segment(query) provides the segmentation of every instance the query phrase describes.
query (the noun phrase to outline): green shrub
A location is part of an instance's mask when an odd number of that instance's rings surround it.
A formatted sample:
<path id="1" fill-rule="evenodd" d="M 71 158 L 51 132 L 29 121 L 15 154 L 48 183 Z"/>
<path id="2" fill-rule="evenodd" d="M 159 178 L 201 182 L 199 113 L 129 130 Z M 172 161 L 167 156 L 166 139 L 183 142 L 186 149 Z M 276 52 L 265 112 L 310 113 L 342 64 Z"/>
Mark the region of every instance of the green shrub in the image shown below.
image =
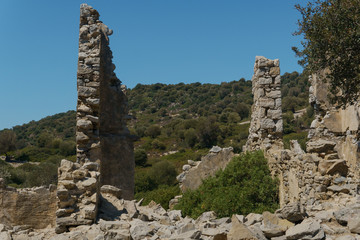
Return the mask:
<path id="1" fill-rule="evenodd" d="M 205 180 L 201 186 L 197 190 L 185 192 L 178 205 L 175 206 L 176 209 L 181 209 L 184 214 L 195 218 L 205 211 L 215 211 L 218 217 L 230 216 L 233 214 L 247 214 L 251 212 L 260 213 L 264 211 L 275 211 L 278 207 L 278 183 L 276 179 L 272 179 L 267 163 L 261 150 L 256 152 L 246 153 L 234 158 L 228 165 L 224 171 L 219 171 L 215 177 L 211 177 Z"/>
<path id="2" fill-rule="evenodd" d="M 150 191 L 144 192 L 140 192 L 135 194 L 135 198 L 139 200 L 143 198 L 143 200 L 142 204 L 145 205 L 149 204 L 152 200 L 156 202 L 161 204 L 163 208 L 168 209 L 169 201 L 176 196 L 180 194 L 179 186 L 178 185 L 172 186 L 162 185 L 157 188 L 157 189 Z"/>
<path id="3" fill-rule="evenodd" d="M 145 166 L 147 161 L 147 155 L 145 150 L 143 149 L 136 149 L 134 152 L 135 164 L 138 166 Z"/>
<path id="4" fill-rule="evenodd" d="M 154 141 L 152 143 L 153 148 L 156 149 L 160 150 L 164 150 L 166 149 L 166 145 L 161 141 L 157 139 L 154 139 Z"/>
<path id="5" fill-rule="evenodd" d="M 155 138 L 161 134 L 161 130 L 159 126 L 157 125 L 151 125 L 150 128 L 149 126 L 145 132 L 145 135 L 151 137 L 151 138 Z"/>
<path id="6" fill-rule="evenodd" d="M 163 160 L 153 165 L 149 172 L 150 178 L 154 181 L 156 185 L 160 186 L 161 185 L 172 185 L 176 183 L 176 179 L 177 173 L 173 164 L 167 161 Z"/>

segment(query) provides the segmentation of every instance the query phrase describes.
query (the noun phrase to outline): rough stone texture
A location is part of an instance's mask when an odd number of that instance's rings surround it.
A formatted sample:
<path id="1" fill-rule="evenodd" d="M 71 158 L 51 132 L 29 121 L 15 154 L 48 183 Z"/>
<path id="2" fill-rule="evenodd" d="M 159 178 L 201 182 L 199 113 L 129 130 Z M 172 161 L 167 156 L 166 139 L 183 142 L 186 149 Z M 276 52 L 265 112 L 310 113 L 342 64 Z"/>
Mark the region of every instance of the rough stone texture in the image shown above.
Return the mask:
<path id="1" fill-rule="evenodd" d="M 77 147 L 77 162 L 73 163 L 63 159 L 58 172 L 58 209 L 56 213 L 56 233 L 67 231 L 71 227 L 94 223 L 97 217 L 100 200 L 100 189 L 101 185 L 104 193 L 111 192 L 126 199 L 132 199 L 134 194 L 134 171 L 133 144 L 128 130 L 126 126 L 127 112 L 127 99 L 124 93 L 125 89 L 114 73 L 115 66 L 112 62 L 112 53 L 109 47 L 109 40 L 108 36 L 112 34 L 111 30 L 99 20 L 99 14 L 94 8 L 82 3 L 80 11 L 79 50 L 77 81 L 78 98 L 77 107 L 76 139 Z"/>
<path id="2" fill-rule="evenodd" d="M 321 158 L 328 160 L 337 154 L 336 159 L 344 160 L 345 165 L 349 168 L 349 173 L 347 171 L 340 174 L 347 176 L 347 175 L 354 176 L 359 180 L 360 150 L 359 138 L 360 134 L 360 106 L 358 102 L 343 109 L 332 104 L 328 98 L 328 84 L 322 81 L 326 78 L 326 70 L 310 76 L 309 79 L 311 86 L 309 90 L 309 101 L 314 106 L 315 112 L 315 119 L 312 124 L 308 136 L 310 139 L 307 145 L 308 152 L 322 153 Z M 335 174 L 331 172 L 326 174 L 334 175 Z"/>
<path id="3" fill-rule="evenodd" d="M 254 70 L 254 74 L 252 78 L 252 92 L 254 96 L 254 102 L 252 108 L 252 113 L 248 140 L 244 149 L 248 151 L 260 149 L 268 149 L 274 145 L 278 145 L 282 146 L 282 141 L 281 141 L 283 125 L 282 124 L 281 95 L 281 83 L 280 76 L 279 59 L 271 60 L 261 56 L 257 56 L 255 60 Z"/>
<path id="4" fill-rule="evenodd" d="M 94 8 L 82 3 L 80 13 L 79 53 L 77 81 L 78 94 L 77 111 L 77 162 L 83 164 L 89 162 L 96 162 L 100 164 L 101 181 L 100 185 L 111 185 L 121 188 L 124 199 L 132 199 L 134 192 L 134 173 L 133 144 L 128 130 L 126 124 L 128 109 L 126 96 L 124 92 L 125 88 L 116 76 L 114 72 L 115 66 L 112 62 L 112 53 L 109 47 L 109 40 L 108 36 L 113 33 L 108 27 L 99 20 L 99 14 Z"/>
<path id="5" fill-rule="evenodd" d="M 18 225 L 26 225 L 32 228 L 40 228 L 53 227 L 55 224 L 56 198 L 56 187 L 52 185 L 49 188 L 41 187 L 17 189 L 3 185 L 0 189 L 0 223 L 10 227 Z"/>
<path id="6" fill-rule="evenodd" d="M 98 163 L 81 165 L 78 163 L 74 163 L 64 159 L 61 164 L 58 170 L 58 185 L 57 189 L 58 209 L 56 212 L 56 232 L 61 233 L 68 230 L 69 227 L 87 224 L 92 224 L 96 220 L 99 202 L 99 175 L 100 177 Z M 93 166 L 97 164 L 97 167 Z"/>
<path id="7" fill-rule="evenodd" d="M 193 163 L 192 165 L 188 164 L 184 165 L 183 169 L 184 171 L 177 176 L 177 179 L 180 183 L 180 188 L 183 192 L 189 189 L 193 190 L 198 188 L 201 184 L 202 180 L 210 176 L 214 176 L 217 171 L 225 168 L 230 161 L 234 156 L 233 149 L 232 147 L 226 148 L 222 148 L 215 146 L 217 147 L 213 147 L 207 155 L 201 158 L 201 161 Z"/>
<path id="8" fill-rule="evenodd" d="M 34 240 L 93 239 L 97 240 L 104 239 L 150 239 L 154 240 L 169 239 L 198 239 L 207 240 L 244 239 L 275 240 L 298 239 L 351 239 L 360 240 L 358 232 L 359 224 L 357 211 L 359 204 L 350 204 L 360 200 L 352 198 L 347 198 L 348 207 L 341 208 L 342 203 L 337 200 L 332 201 L 331 204 L 323 205 L 314 204 L 307 210 L 308 216 L 302 222 L 293 224 L 288 221 L 268 212 L 257 214 L 251 213 L 247 216 L 237 215 L 217 219 L 214 212 L 205 212 L 195 220 L 188 217 L 183 218 L 180 210 L 165 210 L 158 204 L 151 202 L 146 206 L 141 206 L 141 202 L 118 199 L 116 191 L 106 191 L 102 197 L 106 198 L 111 209 L 110 213 L 119 213 L 114 219 L 103 219 L 111 216 L 102 215 L 99 220 L 91 225 L 71 226 L 68 233 L 55 234 L 54 228 L 38 229 L 33 229 L 29 226 L 24 225 L 11 227 L 0 224 L 0 239 L 25 240 L 29 239 Z M 340 218 L 344 221 L 342 226 L 337 222 Z M 73 218 L 66 218 L 68 222 L 75 222 Z M 334 209 L 340 209 L 339 212 L 334 213 Z M 337 216 L 335 220 L 332 213 Z"/>

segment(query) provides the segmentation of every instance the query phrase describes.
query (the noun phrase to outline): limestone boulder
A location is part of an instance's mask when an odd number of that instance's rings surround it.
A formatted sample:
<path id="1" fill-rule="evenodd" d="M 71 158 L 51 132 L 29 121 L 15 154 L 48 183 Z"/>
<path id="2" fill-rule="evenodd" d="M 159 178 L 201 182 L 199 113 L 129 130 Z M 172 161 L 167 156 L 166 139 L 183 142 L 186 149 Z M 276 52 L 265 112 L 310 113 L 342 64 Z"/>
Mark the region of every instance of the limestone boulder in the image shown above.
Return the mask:
<path id="1" fill-rule="evenodd" d="M 302 223 L 289 228 L 286 232 L 286 239 L 289 240 L 307 239 L 316 240 L 320 240 L 324 239 L 325 235 L 324 231 L 321 227 L 320 223 L 318 221 L 308 218 L 310 219 L 305 219 Z"/>
<path id="2" fill-rule="evenodd" d="M 232 223 L 232 226 L 227 236 L 227 239 L 230 240 L 257 240 L 257 237 L 242 223 L 238 220 L 238 218 L 233 215 L 231 219 Z"/>
<path id="3" fill-rule="evenodd" d="M 181 189 L 183 192 L 189 189 L 193 190 L 198 188 L 202 184 L 202 180 L 210 176 L 214 176 L 217 171 L 221 169 L 224 169 L 233 157 L 234 155 L 232 146 L 228 148 L 222 148 L 220 152 L 216 147 L 211 152 L 202 158 L 200 162 L 195 166 L 177 176 L 177 180 L 181 183 Z"/>
<path id="4" fill-rule="evenodd" d="M 133 219 L 130 223 L 131 227 L 130 228 L 130 232 L 132 239 L 137 240 L 141 240 L 147 237 L 149 237 L 151 236 L 150 231 L 151 233 L 151 230 L 146 222 L 144 222 L 138 219 Z"/>
<path id="5" fill-rule="evenodd" d="M 360 215 L 353 218 L 350 218 L 348 221 L 348 226 L 351 233 L 360 234 Z"/>
<path id="6" fill-rule="evenodd" d="M 301 202 L 294 202 L 296 203 L 291 203 L 286 205 L 282 208 L 277 211 L 276 212 L 277 215 L 282 218 L 294 223 L 297 222 L 301 221 L 305 218 L 306 214 L 304 207 L 299 203 Z"/>
<path id="7" fill-rule="evenodd" d="M 269 212 L 265 212 L 261 215 L 263 215 L 263 219 L 262 224 L 260 228 L 264 234 L 267 238 L 278 237 L 284 235 L 286 230 L 289 228 L 294 226 L 294 224 L 285 219 L 281 219 L 276 216 L 276 215 Z"/>
<path id="8" fill-rule="evenodd" d="M 110 185 L 104 185 L 102 186 L 101 186 L 100 190 L 101 194 L 110 194 L 118 198 L 121 198 L 121 189 L 117 188 L 117 187 Z"/>
<path id="9" fill-rule="evenodd" d="M 310 153 L 327 153 L 333 150 L 336 144 L 335 142 L 327 140 L 321 139 L 317 139 L 319 140 L 312 140 L 307 142 L 307 152 Z"/>
<path id="10" fill-rule="evenodd" d="M 345 160 L 341 160 L 339 159 L 327 160 L 324 159 L 320 160 L 318 167 L 320 174 L 325 175 L 325 174 L 334 175 L 338 173 L 343 176 L 346 176 L 348 172 L 348 167 Z"/>
<path id="11" fill-rule="evenodd" d="M 342 208 L 337 211 L 334 212 L 334 216 L 338 223 L 342 225 L 347 225 L 348 221 L 351 219 L 355 219 L 359 218 L 360 214 L 360 204 L 355 204 L 345 207 Z"/>
<path id="12" fill-rule="evenodd" d="M 252 225 L 256 223 L 260 223 L 263 219 L 263 216 L 261 214 L 251 213 L 247 215 L 245 219 L 245 221 L 246 219 L 245 224 L 248 226 Z M 233 216 L 234 218 L 234 215 Z"/>

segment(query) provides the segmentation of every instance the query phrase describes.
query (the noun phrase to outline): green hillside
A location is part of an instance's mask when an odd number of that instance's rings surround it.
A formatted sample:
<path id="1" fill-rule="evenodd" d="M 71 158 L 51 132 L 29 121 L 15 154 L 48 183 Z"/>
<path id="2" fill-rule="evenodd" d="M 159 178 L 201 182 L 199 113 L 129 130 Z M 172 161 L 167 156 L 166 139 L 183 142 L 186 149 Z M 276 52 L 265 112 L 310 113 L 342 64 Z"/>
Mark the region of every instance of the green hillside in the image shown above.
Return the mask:
<path id="1" fill-rule="evenodd" d="M 144 197 L 147 202 L 146 196 L 173 196 L 178 190 L 175 178 L 181 167 L 189 159 L 198 160 L 214 145 L 234 147 L 235 152 L 240 152 L 247 139 L 252 100 L 251 83 L 243 78 L 237 81 L 225 82 L 218 84 L 205 84 L 197 83 L 187 84 L 181 83 L 173 85 L 159 84 L 146 85 L 138 84 L 135 88 L 127 90 L 130 113 L 132 117 L 128 124 L 130 131 L 139 137 L 135 144 L 136 178 L 136 191 L 138 197 Z M 8 183 L 18 187 L 31 186 L 41 184 L 56 183 L 56 167 L 61 159 L 65 158 L 75 161 L 75 110 L 47 117 L 43 119 L 0 131 L 0 155 L 5 153 L 17 160 L 29 162 L 41 162 L 41 165 L 26 164 L 15 169 L 6 162 L 1 161 L 0 169 L 6 176 Z M 283 74 L 282 79 L 283 107 L 284 118 L 285 144 L 288 144 L 289 137 L 297 139 L 304 145 L 306 135 L 304 131 L 310 124 L 313 111 L 308 105 L 308 86 L 307 77 L 296 72 Z M 39 176 L 46 167 L 48 175 L 53 176 L 40 182 L 26 180 L 33 177 L 33 173 Z M 299 119 L 294 120 L 294 112 L 308 107 L 308 112 Z M 158 199 L 159 202 L 166 202 L 166 199 Z"/>

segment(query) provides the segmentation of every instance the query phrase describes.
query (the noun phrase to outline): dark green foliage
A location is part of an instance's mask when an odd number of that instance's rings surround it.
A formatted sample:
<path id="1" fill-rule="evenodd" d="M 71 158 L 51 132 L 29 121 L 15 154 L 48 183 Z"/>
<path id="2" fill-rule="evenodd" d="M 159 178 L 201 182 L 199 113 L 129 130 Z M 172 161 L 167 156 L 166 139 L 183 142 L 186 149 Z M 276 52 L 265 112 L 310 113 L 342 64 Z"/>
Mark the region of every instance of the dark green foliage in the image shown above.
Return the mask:
<path id="1" fill-rule="evenodd" d="M 136 182 L 136 191 L 137 195 L 147 192 L 155 192 L 164 185 L 171 187 L 176 184 L 175 177 L 181 170 L 182 165 L 186 164 L 188 159 L 197 160 L 208 153 L 208 149 L 217 144 L 222 147 L 233 146 L 236 153 L 240 153 L 248 135 L 249 124 L 239 124 L 239 121 L 248 121 L 252 102 L 251 82 L 241 78 L 239 81 L 225 82 L 218 84 L 202 84 L 198 83 L 169 85 L 163 84 L 143 85 L 139 84 L 133 89 L 128 90 L 129 107 L 133 118 L 129 123 L 130 133 L 138 135 L 139 140 L 135 142 Z M 12 147 L 8 155 L 14 155 L 17 160 L 26 161 L 48 163 L 52 156 L 75 161 L 75 125 L 76 115 L 74 111 L 69 111 L 16 127 L 12 129 L 16 136 L 15 146 L 16 150 Z M 283 85 L 288 88 L 287 92 L 298 96 L 293 96 L 299 104 L 292 109 L 296 111 L 307 106 L 308 83 L 303 75 L 294 72 L 284 74 L 282 79 Z M 31 177 L 28 173 L 20 168 L 12 171 L 12 185 L 17 186 L 30 186 L 30 184 L 40 184 L 40 182 Z M 43 165 L 42 172 L 29 168 L 41 178 L 50 171 L 46 178 L 55 175 L 57 170 Z M 302 130 L 302 123 L 291 118 L 288 122 L 290 133 Z M 303 126 L 308 126 L 308 120 L 305 120 Z"/>
<path id="2" fill-rule="evenodd" d="M 48 158 L 46 162 L 43 162 L 39 164 L 25 163 L 18 167 L 13 167 L 9 164 L 2 161 L 0 161 L 0 175 L 5 177 L 6 183 L 11 186 L 16 187 L 21 187 L 46 186 L 50 184 L 57 184 L 57 169 L 61 160 L 64 157 L 55 155 L 49 158 Z"/>
<path id="3" fill-rule="evenodd" d="M 205 180 L 201 186 L 197 190 L 185 192 L 179 203 L 175 208 L 181 209 L 183 214 L 191 217 L 196 218 L 202 213 L 206 211 L 215 211 L 218 217 L 225 217 L 234 214 L 247 214 L 251 212 L 260 213 L 264 211 L 275 211 L 278 207 L 278 197 L 277 193 L 278 189 L 278 182 L 272 178 L 265 159 L 262 152 L 258 151 L 259 152 L 247 153 L 233 159 L 228 165 L 224 171 L 219 171 L 215 177 L 211 177 Z"/>
<path id="4" fill-rule="evenodd" d="M 143 149 L 136 149 L 134 152 L 135 164 L 138 166 L 145 166 L 147 161 L 147 155 L 145 150 Z"/>
<path id="5" fill-rule="evenodd" d="M 359 45 L 360 33 L 360 0 L 313 0 L 304 7 L 297 5 L 295 6 L 302 16 L 298 23 L 299 29 L 295 34 L 304 36 L 302 43 L 303 50 L 300 50 L 295 47 L 293 48 L 296 53 L 302 59 L 298 62 L 304 66 L 309 72 L 314 73 L 326 69 L 330 71 L 326 74 L 330 84 L 330 90 L 332 94 L 332 100 L 344 106 L 349 103 L 358 101 L 360 94 L 360 49 Z"/>
<path id="6" fill-rule="evenodd" d="M 156 185 L 160 186 L 161 185 L 174 185 L 176 182 L 176 176 L 177 174 L 174 165 L 168 161 L 161 161 L 153 165 L 149 172 L 149 173 L 151 177 L 154 181 Z"/>
<path id="7" fill-rule="evenodd" d="M 144 192 L 139 192 L 135 194 L 135 198 L 138 199 L 144 199 L 142 203 L 143 205 L 147 205 L 148 204 L 152 201 L 154 201 L 161 204 L 163 208 L 168 209 L 169 205 L 169 201 L 175 196 L 180 194 L 180 191 L 178 186 L 177 185 L 173 186 L 161 185 L 163 186 L 160 186 L 156 189 L 150 191 Z"/>
<path id="8" fill-rule="evenodd" d="M 135 198 L 139 200 L 142 198 L 144 198 L 143 204 L 148 204 L 152 200 L 162 205 L 166 209 L 168 208 L 168 204 L 171 199 L 175 196 L 179 194 L 179 188 L 176 182 L 176 177 L 177 173 L 174 166 L 170 161 L 161 160 L 154 164 L 152 168 L 147 171 L 142 170 L 136 172 L 135 177 Z"/>
<path id="9" fill-rule="evenodd" d="M 157 125 L 152 125 L 145 131 L 145 135 L 150 137 L 155 138 L 161 134 L 161 130 L 159 126 Z"/>
<path id="10" fill-rule="evenodd" d="M 6 129 L 0 132 L 0 154 L 6 153 L 9 151 L 15 150 L 16 148 L 16 135 L 14 131 L 7 129 Z"/>

